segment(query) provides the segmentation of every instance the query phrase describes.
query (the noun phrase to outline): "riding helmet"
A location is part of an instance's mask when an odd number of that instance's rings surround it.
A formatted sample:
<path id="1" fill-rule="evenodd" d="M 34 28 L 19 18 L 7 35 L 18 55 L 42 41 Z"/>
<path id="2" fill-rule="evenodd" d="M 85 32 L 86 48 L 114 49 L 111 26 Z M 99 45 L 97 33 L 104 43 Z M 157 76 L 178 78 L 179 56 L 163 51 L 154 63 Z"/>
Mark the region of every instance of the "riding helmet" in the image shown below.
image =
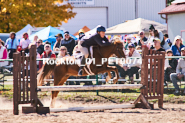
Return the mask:
<path id="1" fill-rule="evenodd" d="M 101 26 L 97 28 L 97 32 L 102 32 L 100 31 L 106 32 L 106 31 L 105 27 Z"/>

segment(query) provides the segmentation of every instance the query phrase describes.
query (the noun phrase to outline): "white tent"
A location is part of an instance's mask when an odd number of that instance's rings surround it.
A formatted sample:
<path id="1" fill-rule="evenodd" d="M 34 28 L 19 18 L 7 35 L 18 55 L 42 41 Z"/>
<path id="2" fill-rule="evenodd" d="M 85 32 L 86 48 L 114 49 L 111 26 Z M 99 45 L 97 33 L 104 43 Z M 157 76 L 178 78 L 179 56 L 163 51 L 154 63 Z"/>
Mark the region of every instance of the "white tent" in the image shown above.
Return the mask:
<path id="1" fill-rule="evenodd" d="M 114 26 L 107 29 L 106 34 L 107 35 L 111 35 L 126 34 L 131 34 L 138 33 L 140 31 L 145 31 L 143 32 L 147 33 L 149 32 L 149 28 L 151 24 L 153 24 L 155 28 L 156 29 L 162 31 L 164 33 L 168 32 L 167 31 L 167 26 L 157 22 L 153 21 L 140 18 L 136 18 L 138 19 L 130 20 L 128 21 Z"/>
<path id="2" fill-rule="evenodd" d="M 96 34 L 97 28 L 101 26 L 102 25 L 99 25 L 97 26 L 91 30 L 85 33 L 85 35 L 84 39 L 87 39 L 93 35 Z M 78 34 L 76 37 L 79 38 Z"/>
<path id="3" fill-rule="evenodd" d="M 29 29 L 32 28 L 34 28 L 29 24 L 28 23 L 25 27 L 16 33 L 16 37 L 17 39 L 21 39 L 23 34 L 23 33 L 28 32 Z"/>

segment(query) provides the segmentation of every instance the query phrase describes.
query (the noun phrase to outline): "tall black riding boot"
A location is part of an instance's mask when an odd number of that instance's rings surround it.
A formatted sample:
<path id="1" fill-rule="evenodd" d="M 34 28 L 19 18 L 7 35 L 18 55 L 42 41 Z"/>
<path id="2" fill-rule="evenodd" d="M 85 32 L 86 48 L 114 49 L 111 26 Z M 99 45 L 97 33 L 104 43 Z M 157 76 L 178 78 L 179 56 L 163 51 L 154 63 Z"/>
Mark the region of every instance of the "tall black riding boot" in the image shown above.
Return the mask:
<path id="1" fill-rule="evenodd" d="M 78 72 L 78 74 L 80 77 L 83 73 L 83 67 L 85 66 L 81 66 L 86 64 L 85 63 L 85 56 L 82 56 L 81 65 Z"/>

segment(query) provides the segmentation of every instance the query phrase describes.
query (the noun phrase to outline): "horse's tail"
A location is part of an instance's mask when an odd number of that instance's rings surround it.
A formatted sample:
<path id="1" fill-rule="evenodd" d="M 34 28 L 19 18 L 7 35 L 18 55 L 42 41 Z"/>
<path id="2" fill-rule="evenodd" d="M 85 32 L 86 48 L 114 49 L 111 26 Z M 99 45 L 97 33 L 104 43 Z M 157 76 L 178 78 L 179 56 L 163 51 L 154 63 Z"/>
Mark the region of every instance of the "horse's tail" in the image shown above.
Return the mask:
<path id="1" fill-rule="evenodd" d="M 44 83 L 44 78 L 50 76 L 54 69 L 56 65 L 57 64 L 49 65 L 46 63 L 46 65 L 45 63 L 39 71 L 38 70 L 39 73 L 37 77 L 37 86 L 42 86 Z"/>

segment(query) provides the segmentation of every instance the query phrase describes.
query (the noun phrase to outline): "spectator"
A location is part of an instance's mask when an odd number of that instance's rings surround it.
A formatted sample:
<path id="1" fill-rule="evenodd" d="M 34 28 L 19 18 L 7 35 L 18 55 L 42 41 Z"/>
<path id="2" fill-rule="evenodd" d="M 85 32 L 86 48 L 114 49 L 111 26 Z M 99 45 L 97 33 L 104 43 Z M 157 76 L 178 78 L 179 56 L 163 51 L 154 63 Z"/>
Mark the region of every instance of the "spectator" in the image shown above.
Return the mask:
<path id="1" fill-rule="evenodd" d="M 127 36 L 126 39 L 125 49 L 128 50 L 128 44 L 131 43 L 131 37 Z"/>
<path id="2" fill-rule="evenodd" d="M 69 54 L 72 55 L 73 50 L 75 46 L 75 40 L 72 38 L 70 36 L 68 31 L 67 30 L 64 34 L 65 37 L 63 41 L 62 39 L 62 43 L 61 46 L 65 46 L 67 49 Z"/>
<path id="3" fill-rule="evenodd" d="M 161 46 L 166 50 L 170 49 L 170 48 L 172 44 L 169 38 L 168 39 L 168 34 L 166 34 L 164 35 L 164 39 L 161 43 Z"/>
<path id="4" fill-rule="evenodd" d="M 22 54 L 22 51 L 25 51 L 25 53 L 29 53 L 29 51 L 28 47 L 31 42 L 28 38 L 28 33 L 24 33 L 23 35 L 23 39 L 21 39 L 20 43 L 21 51 Z"/>
<path id="5" fill-rule="evenodd" d="M 51 49 L 51 45 L 47 44 L 45 44 L 44 47 L 44 51 L 41 56 L 41 58 L 56 58 L 55 52 L 54 54 Z M 43 64 L 42 63 L 44 62 L 40 61 L 39 64 L 39 68 L 41 68 Z"/>
<path id="6" fill-rule="evenodd" d="M 177 64 L 177 60 L 176 59 L 168 58 L 170 59 L 165 59 L 165 67 L 164 82 L 164 86 L 167 86 L 167 81 L 170 81 L 170 75 L 171 73 L 175 73 L 176 71 Z M 173 56 L 172 50 L 167 50 L 166 53 L 167 56 Z"/>
<path id="7" fill-rule="evenodd" d="M 13 53 L 15 53 L 19 45 L 19 43 L 17 39 L 14 37 L 16 36 L 15 32 L 11 32 L 10 34 L 10 38 L 7 39 L 5 45 L 5 46 L 8 50 L 9 54 L 9 58 L 12 59 L 13 59 Z"/>
<path id="8" fill-rule="evenodd" d="M 131 59 L 131 62 L 127 64 L 125 64 L 124 63 L 123 68 L 119 68 L 118 66 L 118 68 L 120 72 L 121 77 L 125 78 L 126 75 L 128 75 L 130 80 L 131 80 L 132 85 L 134 83 L 133 79 L 133 75 L 137 73 L 140 68 L 141 65 L 139 61 L 134 59 Z M 127 59 L 128 58 L 131 57 L 141 57 L 138 51 L 135 50 L 135 45 L 133 43 L 129 43 L 128 46 L 129 50 L 126 54 Z M 125 60 L 128 61 L 130 60 Z"/>
<path id="9" fill-rule="evenodd" d="M 8 56 L 7 52 L 7 49 L 3 46 L 4 42 L 0 39 L 0 59 L 7 59 L 7 54 Z M 0 61 L 0 66 L 4 66 L 8 65 L 8 61 Z"/>
<path id="10" fill-rule="evenodd" d="M 147 38 L 145 37 L 145 33 L 142 31 L 139 32 L 140 38 L 139 42 L 138 40 L 138 45 L 141 46 L 143 46 L 141 45 L 147 42 Z"/>
<path id="11" fill-rule="evenodd" d="M 83 29 L 80 29 L 78 33 L 79 37 L 79 41 L 80 40 L 85 36 L 84 31 Z"/>
<path id="12" fill-rule="evenodd" d="M 58 34 L 54 37 L 56 37 L 56 43 L 54 45 L 53 50 L 55 51 L 59 51 L 59 50 L 61 46 L 61 42 L 63 38 L 63 35 L 59 33 L 60 34 Z"/>
<path id="13" fill-rule="evenodd" d="M 29 49 L 30 49 L 32 45 L 36 45 L 37 39 L 38 41 L 38 36 L 36 34 L 34 37 L 34 41 L 33 39 L 32 43 L 29 44 Z"/>
<path id="14" fill-rule="evenodd" d="M 70 55 L 67 53 L 67 48 L 65 46 L 61 46 L 60 49 L 60 51 L 57 57 L 60 58 L 62 58 L 68 56 Z"/>
<path id="15" fill-rule="evenodd" d="M 182 78 L 184 81 L 185 73 L 185 59 L 184 58 L 180 58 L 178 61 L 178 64 L 176 69 L 176 73 L 174 73 L 170 74 L 170 77 L 175 88 L 175 90 L 174 94 L 179 94 L 179 87 L 177 83 L 179 80 L 180 82 Z M 185 48 L 184 46 L 181 50 L 181 55 L 184 56 L 185 56 Z M 185 94 L 185 89 L 183 93 Z"/>
<path id="16" fill-rule="evenodd" d="M 51 45 L 51 43 L 47 41 L 44 43 L 47 44 Z"/>
<path id="17" fill-rule="evenodd" d="M 147 45 L 150 49 L 154 44 L 153 42 L 154 36 L 154 31 L 155 29 L 153 25 L 151 25 L 149 29 L 149 37 L 147 43 L 148 41 Z"/>
<path id="18" fill-rule="evenodd" d="M 154 30 L 154 38 L 159 38 L 159 34 L 157 30 Z"/>
<path id="19" fill-rule="evenodd" d="M 172 47 L 171 45 L 171 49 L 172 51 L 174 56 L 181 56 L 181 49 L 185 46 L 181 43 L 182 39 L 181 41 L 181 36 L 177 35 L 174 40 Z"/>
<path id="20" fill-rule="evenodd" d="M 164 51 L 166 50 L 161 47 L 161 43 L 160 39 L 156 38 L 153 39 L 154 45 L 154 47 L 150 49 L 153 49 L 157 51 Z"/>
<path id="21" fill-rule="evenodd" d="M 85 36 L 83 28 L 82 30 L 81 28 L 78 32 L 79 39 L 78 39 L 76 43 L 78 46 L 78 42 L 84 39 Z"/>
<path id="22" fill-rule="evenodd" d="M 154 30 L 154 38 L 159 38 L 161 42 L 162 40 L 163 42 L 164 36 L 163 38 L 163 33 L 159 30 Z"/>
<path id="23" fill-rule="evenodd" d="M 44 45 L 42 44 L 42 40 L 40 39 L 38 39 L 37 43 L 36 41 L 37 47 L 37 52 L 41 55 L 44 51 Z"/>

